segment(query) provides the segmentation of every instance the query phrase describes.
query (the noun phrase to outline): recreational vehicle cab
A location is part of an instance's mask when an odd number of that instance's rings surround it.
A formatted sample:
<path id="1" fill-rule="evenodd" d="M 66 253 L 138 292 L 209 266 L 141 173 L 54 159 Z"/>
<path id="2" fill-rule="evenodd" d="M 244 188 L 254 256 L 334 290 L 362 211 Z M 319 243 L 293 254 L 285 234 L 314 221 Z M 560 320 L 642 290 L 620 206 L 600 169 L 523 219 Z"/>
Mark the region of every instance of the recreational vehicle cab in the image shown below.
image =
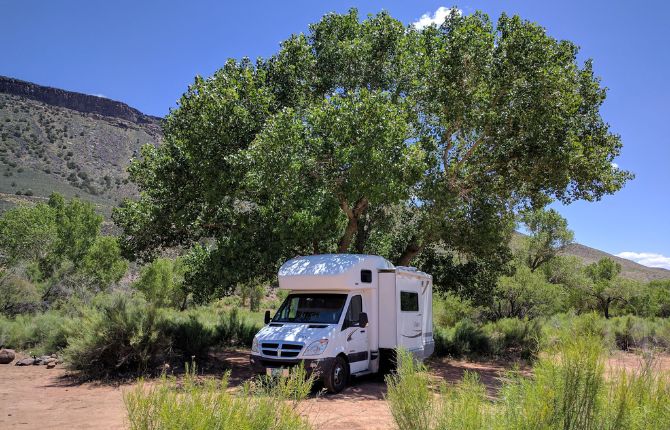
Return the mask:
<path id="1" fill-rule="evenodd" d="M 349 377 L 379 372 L 391 358 L 396 347 L 403 347 L 422 360 L 432 354 L 434 347 L 432 332 L 432 276 L 409 267 L 395 267 L 387 260 L 378 256 L 346 254 L 301 256 L 287 261 L 278 272 L 279 288 L 288 291 L 288 295 L 273 317 L 266 313 L 266 324 L 254 338 L 250 361 L 256 371 L 272 375 L 287 374 L 290 367 L 302 362 L 308 372 L 316 372 L 330 392 L 340 392 L 346 385 Z"/>

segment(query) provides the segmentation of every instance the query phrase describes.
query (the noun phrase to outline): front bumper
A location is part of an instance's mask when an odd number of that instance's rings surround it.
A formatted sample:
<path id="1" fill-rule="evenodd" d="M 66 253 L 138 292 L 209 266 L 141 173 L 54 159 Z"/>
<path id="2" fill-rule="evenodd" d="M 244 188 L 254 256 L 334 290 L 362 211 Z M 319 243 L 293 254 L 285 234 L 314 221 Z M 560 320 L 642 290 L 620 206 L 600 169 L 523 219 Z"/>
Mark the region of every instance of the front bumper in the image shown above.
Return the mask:
<path id="1" fill-rule="evenodd" d="M 335 357 L 330 357 L 314 359 L 280 359 L 268 358 L 257 355 L 250 355 L 250 363 L 254 373 L 265 374 L 267 368 L 290 368 L 298 365 L 302 363 L 306 371 L 308 376 L 313 375 L 318 379 L 331 367 Z"/>

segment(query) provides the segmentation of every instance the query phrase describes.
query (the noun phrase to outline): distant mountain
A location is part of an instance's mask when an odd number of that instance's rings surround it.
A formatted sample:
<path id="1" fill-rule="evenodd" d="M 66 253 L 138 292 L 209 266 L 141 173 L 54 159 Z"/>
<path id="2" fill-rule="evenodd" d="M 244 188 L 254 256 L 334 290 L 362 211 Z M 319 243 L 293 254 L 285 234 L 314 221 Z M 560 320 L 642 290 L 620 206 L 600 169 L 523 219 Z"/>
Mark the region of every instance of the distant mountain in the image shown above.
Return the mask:
<path id="1" fill-rule="evenodd" d="M 46 199 L 54 190 L 69 197 L 78 196 L 94 202 L 103 214 L 108 215 L 122 198 L 136 195 L 137 191 L 133 184 L 128 183 L 126 169 L 131 158 L 137 155 L 144 144 L 160 144 L 162 137 L 159 118 L 147 115 L 123 103 L 104 98 L 44 86 L 0 76 L 0 211 L 21 201 Z"/>
<path id="2" fill-rule="evenodd" d="M 610 258 L 621 264 L 622 270 L 621 275 L 627 278 L 647 282 L 654 280 L 665 279 L 670 279 L 670 270 L 659 268 L 648 267 L 629 260 L 618 257 L 600 250 L 576 243 L 567 246 L 561 253 L 561 255 L 574 256 L 579 258 L 585 265 L 590 264 L 604 258 Z M 510 245 L 512 249 L 519 249 L 522 238 L 526 237 L 523 233 L 515 232 Z"/>
<path id="3" fill-rule="evenodd" d="M 622 276 L 629 278 L 647 282 L 660 279 L 670 279 L 670 270 L 659 268 L 654 268 L 642 265 L 630 260 L 615 256 L 607 253 L 581 244 L 574 243 L 563 249 L 563 254 L 568 255 L 573 255 L 581 259 L 585 264 L 589 264 L 595 262 L 604 257 L 611 258 L 621 264 L 622 268 Z"/>

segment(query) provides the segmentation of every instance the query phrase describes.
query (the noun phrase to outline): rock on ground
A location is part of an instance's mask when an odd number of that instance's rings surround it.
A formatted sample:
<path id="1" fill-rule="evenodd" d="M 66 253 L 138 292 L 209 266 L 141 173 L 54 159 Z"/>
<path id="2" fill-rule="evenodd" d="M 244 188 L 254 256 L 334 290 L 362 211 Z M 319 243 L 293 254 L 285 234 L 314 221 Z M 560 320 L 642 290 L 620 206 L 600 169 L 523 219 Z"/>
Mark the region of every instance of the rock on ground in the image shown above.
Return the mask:
<path id="1" fill-rule="evenodd" d="M 35 363 L 35 359 L 31 358 L 25 358 L 20 360 L 19 360 L 14 364 L 17 366 L 29 366 L 34 364 Z"/>
<path id="2" fill-rule="evenodd" d="M 15 358 L 15 351 L 11 349 L 4 349 L 4 348 L 0 350 L 0 364 L 8 364 L 12 362 Z"/>

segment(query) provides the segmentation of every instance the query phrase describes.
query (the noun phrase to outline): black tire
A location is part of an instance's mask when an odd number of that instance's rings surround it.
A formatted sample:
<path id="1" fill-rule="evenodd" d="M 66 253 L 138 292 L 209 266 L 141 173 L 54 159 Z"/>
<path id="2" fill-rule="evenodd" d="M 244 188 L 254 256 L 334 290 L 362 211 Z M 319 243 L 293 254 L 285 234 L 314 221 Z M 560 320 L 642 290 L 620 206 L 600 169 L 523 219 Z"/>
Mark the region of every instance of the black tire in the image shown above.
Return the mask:
<path id="1" fill-rule="evenodd" d="M 341 356 L 337 356 L 324 376 L 324 385 L 329 393 L 336 394 L 342 391 L 347 386 L 349 377 L 349 365 Z"/>

